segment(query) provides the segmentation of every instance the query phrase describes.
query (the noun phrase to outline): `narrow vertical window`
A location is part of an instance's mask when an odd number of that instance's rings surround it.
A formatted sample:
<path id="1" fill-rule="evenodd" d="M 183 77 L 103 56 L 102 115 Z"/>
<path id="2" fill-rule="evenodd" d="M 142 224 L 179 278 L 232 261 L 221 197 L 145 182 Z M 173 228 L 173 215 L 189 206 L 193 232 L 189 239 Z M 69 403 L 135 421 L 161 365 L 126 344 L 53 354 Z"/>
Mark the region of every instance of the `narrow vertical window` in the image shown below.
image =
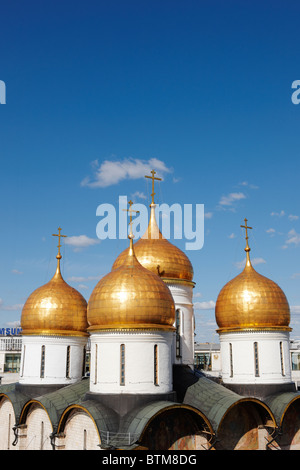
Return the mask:
<path id="1" fill-rule="evenodd" d="M 44 378 L 45 368 L 45 346 L 43 345 L 41 349 L 41 360 L 40 377 L 43 378 Z"/>
<path id="2" fill-rule="evenodd" d="M 254 344 L 254 358 L 255 372 L 255 376 L 258 377 L 259 377 L 259 361 L 258 348 L 258 344 L 256 341 Z"/>
<path id="3" fill-rule="evenodd" d="M 285 376 L 284 365 L 283 347 L 283 343 L 281 342 L 280 342 L 280 356 L 281 366 L 281 370 L 282 376 Z"/>
<path id="4" fill-rule="evenodd" d="M 22 365 L 21 376 L 23 376 L 24 372 L 25 355 L 26 349 L 26 345 L 23 346 L 23 350 Z"/>
<path id="5" fill-rule="evenodd" d="M 40 446 L 40 450 L 43 450 L 44 442 L 44 423 L 42 420 L 41 425 L 41 435 Z"/>
<path id="6" fill-rule="evenodd" d="M 67 346 L 66 364 L 66 378 L 70 378 L 70 346 Z"/>
<path id="7" fill-rule="evenodd" d="M 158 385 L 158 346 L 156 345 L 154 345 L 154 385 Z"/>
<path id="8" fill-rule="evenodd" d="M 179 309 L 177 309 L 176 312 L 176 357 L 181 357 L 181 340 L 180 331 L 181 327 L 180 314 L 181 313 Z"/>
<path id="9" fill-rule="evenodd" d="M 122 344 L 120 346 L 120 385 L 124 386 L 125 384 L 125 346 L 126 345 Z"/>
<path id="10" fill-rule="evenodd" d="M 83 438 L 83 450 L 87 450 L 87 433 L 86 429 L 84 429 Z"/>
<path id="11" fill-rule="evenodd" d="M 8 451 L 10 448 L 10 443 L 11 439 L 10 435 L 11 431 L 11 414 L 9 413 L 8 419 L 9 417 L 8 424 L 8 434 L 7 449 Z"/>
<path id="12" fill-rule="evenodd" d="M 95 369 L 94 380 L 94 384 L 98 383 L 97 382 L 97 378 L 98 364 L 98 346 L 96 343 L 95 348 Z"/>
<path id="13" fill-rule="evenodd" d="M 83 350 L 83 354 L 82 369 L 82 376 L 85 376 L 86 372 L 86 347 L 84 347 Z"/>
<path id="14" fill-rule="evenodd" d="M 232 347 L 232 343 L 229 343 L 229 347 L 230 359 L 230 377 L 233 377 L 233 360 Z"/>

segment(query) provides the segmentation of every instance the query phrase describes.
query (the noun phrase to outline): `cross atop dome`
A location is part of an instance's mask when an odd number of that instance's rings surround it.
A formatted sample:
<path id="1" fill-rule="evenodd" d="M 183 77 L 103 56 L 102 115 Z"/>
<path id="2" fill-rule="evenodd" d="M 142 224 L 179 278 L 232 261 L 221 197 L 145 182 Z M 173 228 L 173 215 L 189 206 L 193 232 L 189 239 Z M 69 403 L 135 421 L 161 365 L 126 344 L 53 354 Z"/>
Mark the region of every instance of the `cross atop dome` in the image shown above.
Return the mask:
<path id="1" fill-rule="evenodd" d="M 245 221 L 245 225 L 242 225 L 239 227 L 244 228 L 245 228 L 245 232 L 246 246 L 245 251 L 248 252 L 250 251 L 250 248 L 248 242 L 248 229 L 252 229 L 253 228 L 247 225 L 247 221 L 248 221 L 246 217 L 244 220 Z"/>
<path id="2" fill-rule="evenodd" d="M 155 170 L 151 170 L 153 171 L 149 172 L 153 175 L 151 176 L 149 176 L 145 175 L 145 179 L 146 178 L 152 179 L 152 195 L 151 193 L 152 200 L 151 204 L 155 204 L 154 201 L 154 194 L 155 196 L 154 187 L 154 182 L 155 180 L 160 181 L 163 179 L 154 176 L 156 174 Z"/>
<path id="3" fill-rule="evenodd" d="M 56 257 L 57 259 L 61 259 L 62 255 L 61 257 L 60 249 L 62 245 L 61 246 L 60 240 L 61 242 L 61 237 L 67 237 L 66 235 L 62 235 L 61 232 L 61 227 L 59 227 L 58 230 L 59 233 L 57 234 L 52 234 L 52 236 L 57 236 L 58 238 L 59 244 L 58 242 L 57 248 L 58 246 L 58 253 Z"/>

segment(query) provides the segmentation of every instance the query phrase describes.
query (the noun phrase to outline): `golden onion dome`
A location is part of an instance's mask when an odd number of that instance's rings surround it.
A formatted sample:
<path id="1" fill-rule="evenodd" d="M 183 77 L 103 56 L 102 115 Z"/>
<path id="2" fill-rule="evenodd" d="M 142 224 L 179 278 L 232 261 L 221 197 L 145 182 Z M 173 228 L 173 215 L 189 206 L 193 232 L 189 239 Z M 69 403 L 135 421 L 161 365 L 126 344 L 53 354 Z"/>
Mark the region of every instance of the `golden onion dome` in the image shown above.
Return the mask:
<path id="1" fill-rule="evenodd" d="M 21 321 L 22 335 L 48 335 L 71 336 L 87 336 L 87 302 L 80 293 L 65 282 L 61 274 L 60 267 L 60 262 L 61 256 L 59 251 L 57 257 L 57 268 L 53 277 L 49 282 L 35 290 L 27 299 L 22 310 Z"/>
<path id="2" fill-rule="evenodd" d="M 151 210 L 149 224 L 145 233 L 135 244 L 135 253 L 138 260 L 143 266 L 152 272 L 159 275 L 164 281 L 173 280 L 177 280 L 192 281 L 193 277 L 193 268 L 190 261 L 183 251 L 168 241 L 161 233 L 157 224 L 155 216 L 155 209 L 156 205 L 153 202 L 150 206 Z M 122 265 L 128 254 L 129 248 L 127 248 L 119 255 L 113 265 L 112 270 L 119 268 Z"/>
<path id="3" fill-rule="evenodd" d="M 290 308 L 286 297 L 283 291 L 276 283 L 264 276 L 256 272 L 251 263 L 250 258 L 247 231 L 247 219 L 245 219 L 246 225 L 246 262 L 244 270 L 237 276 L 226 284 L 219 293 L 216 304 L 215 311 L 216 321 L 219 328 L 218 332 L 254 329 L 271 329 L 291 331 L 289 326 L 290 320 Z"/>
<path id="4" fill-rule="evenodd" d="M 88 303 L 88 320 L 89 326 L 88 331 L 106 330 L 145 329 L 174 330 L 173 325 L 175 321 L 175 308 L 173 298 L 169 289 L 163 281 L 155 274 L 143 267 L 136 258 L 133 246 L 132 238 L 130 238 L 130 246 L 126 255 L 123 259 L 123 263 L 105 276 L 98 283 L 92 293 Z"/>

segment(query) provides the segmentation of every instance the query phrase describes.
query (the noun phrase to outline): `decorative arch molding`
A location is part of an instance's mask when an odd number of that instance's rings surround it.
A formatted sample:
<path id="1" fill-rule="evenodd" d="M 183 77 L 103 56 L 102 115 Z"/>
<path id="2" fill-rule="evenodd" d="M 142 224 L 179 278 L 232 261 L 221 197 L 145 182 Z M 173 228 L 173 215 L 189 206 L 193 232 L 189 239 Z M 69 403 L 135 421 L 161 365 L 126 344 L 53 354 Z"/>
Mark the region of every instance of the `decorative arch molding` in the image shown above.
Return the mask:
<path id="1" fill-rule="evenodd" d="M 278 431 L 278 427 L 274 416 L 270 408 L 260 400 L 255 398 L 247 397 L 234 402 L 226 411 L 220 420 L 217 432 L 217 441 L 216 450 L 225 450 L 265 450 L 271 446 L 277 446 L 275 441 Z"/>
<path id="2" fill-rule="evenodd" d="M 213 446 L 215 435 L 212 426 L 207 417 L 199 410 L 189 405 L 184 404 L 173 404 L 169 406 L 165 406 L 153 414 L 150 419 L 146 422 L 138 440 L 141 448 L 155 450 L 197 450 L 210 450 Z M 163 436 L 162 447 L 159 447 L 159 441 Z M 191 419 L 186 419 L 188 417 Z"/>

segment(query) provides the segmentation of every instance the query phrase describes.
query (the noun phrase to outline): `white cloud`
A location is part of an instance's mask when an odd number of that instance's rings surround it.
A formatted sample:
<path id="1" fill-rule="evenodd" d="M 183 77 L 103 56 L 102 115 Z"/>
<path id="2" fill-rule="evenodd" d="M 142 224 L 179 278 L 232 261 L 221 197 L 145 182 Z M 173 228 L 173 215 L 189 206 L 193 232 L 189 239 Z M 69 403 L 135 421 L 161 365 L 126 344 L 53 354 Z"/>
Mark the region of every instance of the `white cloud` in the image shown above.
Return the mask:
<path id="1" fill-rule="evenodd" d="M 91 238 L 86 236 L 87 235 L 80 235 L 78 236 L 72 236 L 65 239 L 65 243 L 68 245 L 72 246 L 74 249 L 74 251 L 78 251 L 84 248 L 100 243 L 100 240 Z"/>
<path id="2" fill-rule="evenodd" d="M 213 213 L 211 212 L 205 212 L 204 217 L 208 219 L 212 218 L 213 217 Z"/>
<path id="3" fill-rule="evenodd" d="M 199 292 L 197 293 L 196 293 L 192 296 L 195 298 L 201 298 L 202 296 L 203 295 Z"/>
<path id="4" fill-rule="evenodd" d="M 13 274 L 17 274 L 20 275 L 24 273 L 16 269 L 12 269 L 11 271 Z"/>
<path id="5" fill-rule="evenodd" d="M 255 258 L 251 259 L 251 261 L 252 266 L 253 266 L 266 263 L 266 261 L 262 258 Z M 242 261 L 234 263 L 235 266 L 240 269 L 244 268 L 245 264 L 245 260 Z"/>
<path id="6" fill-rule="evenodd" d="M 270 229 L 266 230 L 266 233 L 270 234 L 271 236 L 275 236 L 274 235 L 276 231 L 274 228 L 268 228 Z"/>
<path id="7" fill-rule="evenodd" d="M 144 178 L 146 174 L 150 175 L 150 171 L 154 170 L 158 172 L 158 177 L 162 177 L 163 173 L 170 173 L 172 170 L 167 167 L 164 162 L 156 158 L 152 158 L 148 160 L 128 158 L 121 161 L 115 161 L 105 160 L 100 165 L 97 160 L 91 163 L 94 173 L 94 178 L 92 182 L 88 176 L 81 183 L 82 186 L 87 186 L 91 188 L 102 188 L 117 184 L 121 181 L 127 179 L 133 179 Z"/>
<path id="8" fill-rule="evenodd" d="M 137 191 L 135 193 L 131 195 L 131 199 L 133 199 L 133 201 L 137 198 L 146 200 L 147 198 L 147 197 L 143 192 Z"/>
<path id="9" fill-rule="evenodd" d="M 296 245 L 300 244 L 300 234 L 299 234 L 293 229 L 288 232 L 288 239 L 286 241 L 286 245 L 283 246 L 286 246 L 292 244 Z"/>
<path id="10" fill-rule="evenodd" d="M 2 298 L 0 298 L 0 310 L 7 311 L 11 311 L 22 310 L 24 304 L 17 304 L 9 305 L 5 305 Z"/>
<path id="11" fill-rule="evenodd" d="M 299 216 L 290 214 L 289 217 L 288 215 L 289 220 L 294 221 L 299 219 Z"/>
<path id="12" fill-rule="evenodd" d="M 219 202 L 220 205 L 225 206 L 230 206 L 235 202 L 239 200 L 244 199 L 246 198 L 245 194 L 241 192 L 237 193 L 231 193 L 226 196 L 222 196 Z"/>
<path id="13" fill-rule="evenodd" d="M 72 276 L 68 278 L 69 283 L 70 282 L 74 282 L 79 283 L 86 282 L 92 280 L 99 280 L 101 276 L 90 276 L 86 277 L 80 276 Z"/>
<path id="14" fill-rule="evenodd" d="M 239 183 L 239 185 L 244 186 L 246 186 L 250 188 L 251 189 L 259 189 L 259 187 L 255 185 L 251 184 L 250 185 L 247 181 L 243 181 L 245 182 Z"/>
<path id="15" fill-rule="evenodd" d="M 300 305 L 293 305 L 295 306 L 291 306 L 290 309 L 292 314 L 300 314 Z"/>
<path id="16" fill-rule="evenodd" d="M 209 301 L 199 302 L 195 302 L 194 305 L 194 309 L 197 310 L 210 310 L 215 308 L 215 302 L 211 300 Z"/>
<path id="17" fill-rule="evenodd" d="M 273 212 L 269 215 L 273 216 L 282 217 L 286 214 L 285 213 L 282 209 L 279 213 L 277 212 Z"/>
<path id="18" fill-rule="evenodd" d="M 293 273 L 291 277 L 291 279 L 295 279 L 299 277 L 300 277 L 300 273 Z"/>
<path id="19" fill-rule="evenodd" d="M 233 239 L 237 236 L 233 233 L 232 233 L 228 236 L 229 239 Z"/>

